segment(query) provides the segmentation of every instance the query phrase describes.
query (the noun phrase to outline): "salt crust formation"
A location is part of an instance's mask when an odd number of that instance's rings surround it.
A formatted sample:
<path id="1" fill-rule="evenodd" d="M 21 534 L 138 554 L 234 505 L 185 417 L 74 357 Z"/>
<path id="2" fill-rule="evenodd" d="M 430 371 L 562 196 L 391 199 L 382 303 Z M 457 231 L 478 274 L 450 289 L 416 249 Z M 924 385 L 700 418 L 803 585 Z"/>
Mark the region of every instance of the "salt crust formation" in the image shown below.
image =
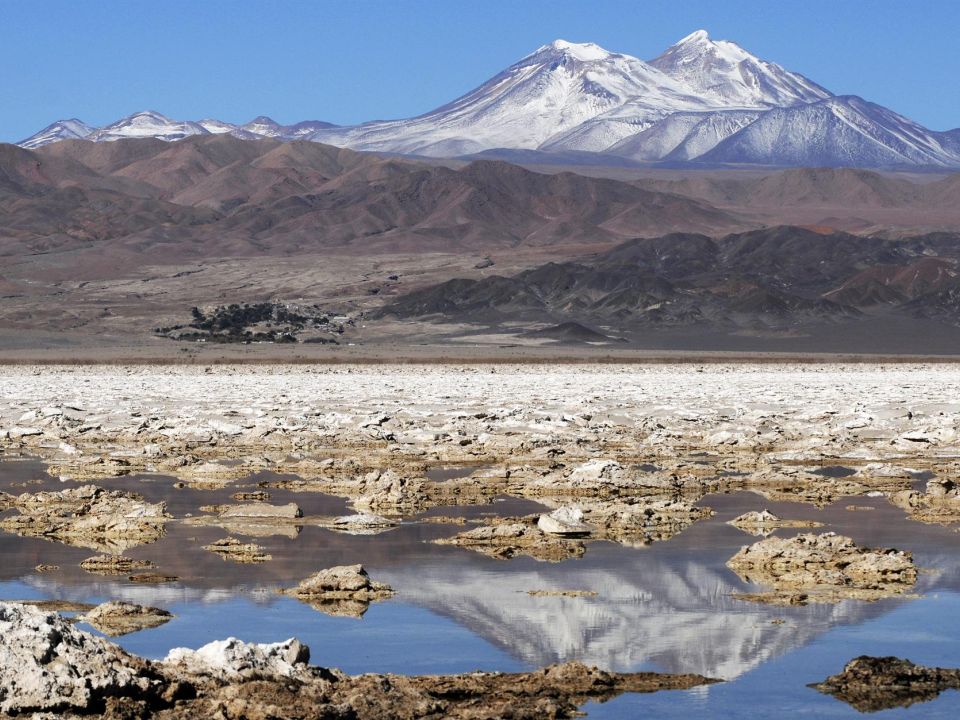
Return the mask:
<path id="1" fill-rule="evenodd" d="M 535 518 L 500 519 L 446 538 L 447 542 L 501 558 L 528 555 L 545 560 L 576 558 L 596 539 L 640 546 L 667 539 L 713 513 L 700 502 L 708 493 L 751 490 L 768 499 L 824 505 L 846 496 L 883 495 L 917 521 L 951 524 L 960 521 L 960 499 L 951 478 L 958 472 L 960 409 L 960 380 L 943 366 L 780 365 L 352 366 L 335 367 L 223 366 L 212 372 L 190 367 L 4 368 L 0 379 L 9 390 L 0 400 L 0 458 L 41 457 L 54 477 L 74 483 L 97 482 L 53 491 L 0 496 L 0 529 L 96 549 L 122 570 L 124 551 L 159 538 L 170 521 L 216 526 L 250 546 L 249 538 L 296 535 L 308 524 L 348 533 L 381 533 L 433 507 L 491 503 L 504 495 L 535 500 L 549 508 Z M 236 504 L 209 507 L 207 515 L 170 519 L 163 504 L 109 489 L 109 479 L 133 473 L 167 473 L 189 486 L 223 488 L 263 472 L 254 489 L 238 488 Z M 341 517 L 305 517 L 297 503 L 270 504 L 270 488 L 346 497 L 355 512 Z M 434 468 L 465 468 L 453 478 L 433 482 L 427 475 Z M 740 520 L 762 535 L 770 532 L 770 521 Z M 932 477 L 925 493 L 914 489 L 918 477 Z M 234 559 L 260 557 L 223 547 Z M 844 469 L 843 477 L 821 471 L 823 467 Z"/>
<path id="2" fill-rule="evenodd" d="M 284 594 L 293 596 L 326 614 L 360 617 L 365 613 L 371 602 L 386 599 L 395 594 L 388 585 L 372 580 L 361 564 L 332 567 L 318 572 L 303 580 L 296 587 L 280 590 Z"/>
<path id="3" fill-rule="evenodd" d="M 766 536 L 778 529 L 785 528 L 803 528 L 818 527 L 823 524 L 815 521 L 797 520 L 784 520 L 765 509 L 761 511 L 751 511 L 743 514 L 727 523 L 752 535 Z"/>
<path id="4" fill-rule="evenodd" d="M 578 706 L 590 700 L 604 700 L 622 693 L 688 688 L 714 681 L 695 675 L 667 675 L 655 673 L 615 674 L 571 662 L 524 674 L 474 673 L 452 676 L 409 677 L 388 675 L 349 676 L 337 670 L 309 666 L 309 649 L 295 639 L 263 645 L 245 643 L 233 638 L 212 643 L 198 649 L 174 649 L 159 663 L 132 656 L 106 640 L 84 632 L 56 614 L 23 605 L 0 603 L 0 717 L 66 718 L 98 717 L 113 720 L 135 717 L 152 717 L 169 720 L 203 717 L 254 720 L 271 718 L 384 720 L 397 717 L 410 718 L 570 718 L 576 716 Z"/>
<path id="5" fill-rule="evenodd" d="M 743 599 L 780 604 L 804 604 L 810 602 L 837 602 L 844 599 L 874 600 L 903 593 L 912 588 L 917 580 L 917 571 L 910 553 L 891 549 L 859 548 L 852 539 L 830 532 L 821 534 L 804 534 L 789 538 L 770 537 L 743 548 L 726 564 L 744 580 L 774 587 L 770 592 L 739 595 Z"/>
<path id="6" fill-rule="evenodd" d="M 925 667 L 897 657 L 879 657 L 861 656 L 848 662 L 841 672 L 811 686 L 849 704 L 857 710 L 864 713 L 909 706 L 934 699 L 947 689 L 960 690 L 960 669 Z"/>
<path id="7" fill-rule="evenodd" d="M 257 564 L 269 561 L 273 557 L 264 551 L 263 547 L 254 543 L 248 543 L 231 536 L 215 541 L 203 548 L 218 555 L 223 559 L 243 564 Z"/>
<path id="8" fill-rule="evenodd" d="M 9 497 L 7 505 L 15 509 L 18 513 L 0 520 L 0 528 L 20 535 L 42 537 L 77 546 L 117 553 L 138 545 L 155 541 L 163 535 L 165 522 L 170 519 L 164 503 L 148 503 L 135 493 L 109 491 L 91 484 L 55 492 L 24 493 L 17 497 Z"/>
<path id="9" fill-rule="evenodd" d="M 106 635 L 114 637 L 160 626 L 170 621 L 174 617 L 170 612 L 158 608 L 146 607 L 130 603 L 117 601 L 112 601 L 99 605 L 77 618 Z"/>

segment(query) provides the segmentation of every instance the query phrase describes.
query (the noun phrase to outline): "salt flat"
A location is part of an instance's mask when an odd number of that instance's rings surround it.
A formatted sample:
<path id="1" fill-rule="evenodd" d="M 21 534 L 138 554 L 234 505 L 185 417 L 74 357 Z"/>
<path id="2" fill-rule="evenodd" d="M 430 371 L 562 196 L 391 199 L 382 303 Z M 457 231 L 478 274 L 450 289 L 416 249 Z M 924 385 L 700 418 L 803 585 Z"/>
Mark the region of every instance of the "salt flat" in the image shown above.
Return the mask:
<path id="1" fill-rule="evenodd" d="M 438 655 L 432 633 L 444 633 L 457 663 L 485 657 L 491 669 L 524 669 L 573 660 L 630 672 L 650 668 L 724 679 L 742 701 L 765 688 L 764 669 L 823 641 L 840 648 L 816 665 L 819 681 L 854 652 L 842 639 L 847 626 L 878 622 L 891 629 L 884 653 L 900 654 L 904 626 L 893 608 L 912 602 L 933 613 L 939 592 L 949 599 L 960 585 L 957 556 L 960 495 L 953 480 L 960 468 L 960 373 L 947 364 L 686 364 L 653 365 L 483 364 L 464 365 L 12 366 L 0 368 L 0 592 L 34 591 L 43 599 L 93 604 L 107 597 L 133 604 L 122 620 L 183 615 L 119 641 L 132 652 L 160 659 L 176 644 L 221 640 L 224 633 L 273 642 L 295 635 L 323 649 L 325 661 L 352 671 L 448 673 L 471 669 Z M 359 563 L 370 569 L 370 587 L 391 589 L 374 594 L 338 587 L 326 596 L 302 598 L 288 591 L 330 576 L 357 578 Z M 786 673 L 763 712 L 805 687 Z M 723 717 L 722 694 L 706 703 L 704 717 Z M 747 548 L 764 562 L 729 564 Z M 484 656 L 484 642 L 503 649 L 509 659 Z M 741 528 L 744 512 L 770 521 Z M 344 622 L 365 623 L 355 636 Z"/>
<path id="2" fill-rule="evenodd" d="M 8 445 L 24 428 L 43 430 L 39 437 L 64 439 L 77 436 L 74 427 L 94 423 L 104 432 L 149 434 L 155 430 L 169 437 L 202 430 L 212 437 L 249 437 L 267 430 L 291 436 L 308 436 L 317 432 L 370 434 L 370 421 L 404 446 L 403 433 L 425 428 L 450 434 L 433 441 L 441 447 L 457 436 L 471 440 L 471 453 L 505 439 L 503 435 L 522 429 L 544 439 L 590 441 L 624 433 L 649 443 L 696 439 L 712 446 L 801 446 L 826 452 L 866 446 L 891 453 L 880 445 L 893 441 L 895 453 L 918 448 L 945 452 L 955 443 L 960 401 L 960 372 L 952 365 L 685 365 L 489 365 L 461 366 L 427 365 L 308 367 L 301 366 L 127 367 L 7 367 L 0 370 L 0 424 Z"/>

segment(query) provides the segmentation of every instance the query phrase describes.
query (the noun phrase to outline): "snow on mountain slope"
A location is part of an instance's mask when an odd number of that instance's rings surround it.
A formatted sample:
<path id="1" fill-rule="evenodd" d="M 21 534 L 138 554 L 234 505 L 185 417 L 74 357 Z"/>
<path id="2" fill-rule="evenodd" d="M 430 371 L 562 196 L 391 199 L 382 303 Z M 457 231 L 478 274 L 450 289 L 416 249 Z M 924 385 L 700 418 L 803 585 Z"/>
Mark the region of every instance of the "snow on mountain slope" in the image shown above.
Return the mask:
<path id="1" fill-rule="evenodd" d="M 692 96 L 670 107 L 666 107 L 643 96 L 629 100 L 625 103 L 587 121 L 564 133 L 559 133 L 542 145 L 540 149 L 555 152 L 569 150 L 592 152 L 602 152 L 623 140 L 649 129 L 674 113 L 680 111 L 710 111 L 712 106 Z"/>
<path id="2" fill-rule="evenodd" d="M 695 159 L 757 119 L 764 113 L 759 110 L 727 110 L 702 113 L 674 113 L 646 131 L 625 139 L 607 150 L 608 154 L 642 161 L 657 161 L 661 160 L 682 161 Z"/>
<path id="3" fill-rule="evenodd" d="M 328 122 L 313 120 L 303 121 L 290 125 L 283 126 L 283 139 L 288 140 L 308 139 L 312 135 L 320 130 L 337 127 L 335 124 Z"/>
<path id="4" fill-rule="evenodd" d="M 651 127 L 673 113 L 752 108 L 766 108 L 820 100 L 832 95 L 824 88 L 775 64 L 762 61 L 730 41 L 712 41 L 704 31 L 698 31 L 683 39 L 650 64 L 630 56 L 611 52 L 592 44 L 575 44 L 560 40 L 541 48 L 460 99 L 415 119 L 372 123 L 316 133 L 311 139 L 361 150 L 374 150 L 431 155 L 471 154 L 494 148 L 600 152 Z"/>
<path id="5" fill-rule="evenodd" d="M 238 129 L 237 125 L 215 119 L 208 118 L 198 121 L 198 123 L 203 129 L 212 134 L 222 134 L 235 133 Z"/>
<path id="6" fill-rule="evenodd" d="M 80 139 L 86 137 L 96 129 L 75 118 L 54 122 L 30 137 L 17 143 L 21 148 L 32 149 L 54 142 L 71 139 Z"/>
<path id="7" fill-rule="evenodd" d="M 239 130 L 260 138 L 272 138 L 286 140 L 303 139 L 320 130 L 336 127 L 333 124 L 319 121 L 306 121 L 291 125 L 282 125 L 267 116 L 260 116 L 239 127 Z"/>
<path id="8" fill-rule="evenodd" d="M 793 166 L 864 166 L 869 167 L 936 166 L 955 167 L 960 165 L 960 154 L 951 149 L 946 134 L 933 132 L 908 119 L 880 106 L 854 96 L 839 96 L 813 103 L 769 110 L 747 127 L 719 143 L 716 147 L 697 158 L 703 162 L 742 163 Z"/>
<path id="9" fill-rule="evenodd" d="M 952 153 L 960 156 L 960 128 L 941 133 L 941 143 Z"/>
<path id="10" fill-rule="evenodd" d="M 196 122 L 174 120 L 156 111 L 143 111 L 126 117 L 101 128 L 90 126 L 76 119 L 57 121 L 29 138 L 17 143 L 21 147 L 32 149 L 54 142 L 71 139 L 86 139 L 95 142 L 106 142 L 120 139 L 149 137 L 166 141 L 174 141 L 198 134 L 230 134 L 243 140 L 273 138 L 283 140 L 294 140 L 305 139 L 319 130 L 336 127 L 330 123 L 319 121 L 304 121 L 291 125 L 282 125 L 265 116 L 261 116 L 243 125 L 238 125 L 213 118 L 206 118 Z"/>
<path id="11" fill-rule="evenodd" d="M 799 74 L 788 71 L 776 64 L 763 61 L 732 42 L 711 40 L 705 30 L 699 30 L 684 38 L 648 64 L 678 82 L 695 102 L 685 105 L 666 106 L 647 96 L 640 96 L 589 120 L 570 131 L 555 137 L 541 147 L 545 150 L 573 150 L 615 153 L 614 147 L 628 146 L 635 149 L 624 156 L 634 159 L 659 159 L 669 152 L 655 149 L 658 142 L 667 142 L 679 132 L 679 126 L 685 123 L 692 128 L 691 118 L 670 120 L 675 112 L 723 111 L 716 121 L 702 125 L 690 144 L 678 153 L 677 160 L 689 159 L 710 149 L 710 138 L 715 136 L 717 142 L 743 127 L 744 119 L 757 116 L 736 112 L 730 115 L 727 110 L 779 107 L 820 100 L 833 96 L 830 92 Z M 639 144 L 652 140 L 650 134 L 660 122 L 670 123 L 656 136 L 660 139 L 641 151 Z M 628 139 L 644 132 L 646 138 L 634 145 L 627 145 Z"/>
<path id="12" fill-rule="evenodd" d="M 175 121 L 155 111 L 145 111 L 136 113 L 97 130 L 90 134 L 87 139 L 97 142 L 111 141 L 128 138 L 139 138 L 150 137 L 166 141 L 173 141 L 197 134 L 206 134 L 210 132 L 197 122 L 187 121 Z"/>
<path id="13" fill-rule="evenodd" d="M 558 40 L 540 48 L 474 90 L 449 104 L 413 119 L 370 123 L 356 127 L 324 130 L 314 134 L 310 139 L 362 150 L 379 150 L 430 155 L 466 154 L 499 147 L 534 149 L 591 119 L 634 98 L 643 98 L 649 123 L 671 111 L 705 107 L 685 87 L 637 58 L 607 51 L 594 44 L 578 44 Z"/>
<path id="14" fill-rule="evenodd" d="M 803 76 L 756 57 L 731 41 L 713 40 L 700 29 L 679 41 L 650 63 L 591 44 L 558 40 L 543 46 L 462 97 L 418 117 L 340 127 L 314 120 L 284 126 L 264 115 L 240 126 L 209 118 L 198 122 L 172 120 L 156 112 L 137 113 L 98 130 L 75 120 L 61 120 L 19 144 L 28 149 L 77 136 L 99 142 L 131 137 L 153 137 L 170 141 L 203 133 L 230 134 L 242 139 L 310 140 L 351 149 L 444 157 L 472 155 L 493 151 L 544 151 L 552 154 L 593 153 L 634 161 L 842 165 L 861 167 L 914 166 L 960 167 L 960 130 L 933 132 L 889 110 L 852 96 L 838 97 Z"/>
<path id="15" fill-rule="evenodd" d="M 284 140 L 293 140 L 304 139 L 318 130 L 337 127 L 330 123 L 319 121 L 304 121 L 291 125 L 282 125 L 267 116 L 260 116 L 242 125 L 237 125 L 214 119 L 207 119 L 199 121 L 200 125 L 209 132 L 215 134 L 229 134 L 242 139 L 257 139 L 268 138 Z"/>
<path id="16" fill-rule="evenodd" d="M 704 98 L 726 106 L 755 107 L 780 107 L 816 101 L 831 97 L 832 93 L 801 75 L 788 71 L 776 64 L 759 59 L 736 44 L 727 40 L 713 41 L 705 30 L 698 30 L 681 40 L 649 63 Z"/>

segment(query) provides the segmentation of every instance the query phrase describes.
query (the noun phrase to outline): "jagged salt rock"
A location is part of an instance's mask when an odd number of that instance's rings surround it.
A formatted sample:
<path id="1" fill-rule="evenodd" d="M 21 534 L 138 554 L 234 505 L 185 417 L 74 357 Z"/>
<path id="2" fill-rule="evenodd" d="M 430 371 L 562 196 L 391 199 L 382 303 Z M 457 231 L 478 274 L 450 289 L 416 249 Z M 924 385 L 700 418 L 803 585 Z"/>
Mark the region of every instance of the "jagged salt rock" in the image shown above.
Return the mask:
<path id="1" fill-rule="evenodd" d="M 592 531 L 592 527 L 583 522 L 583 512 L 576 506 L 564 506 L 548 514 L 541 515 L 537 524 L 539 529 L 544 532 L 555 535 L 583 535 L 588 534 Z"/>
<path id="2" fill-rule="evenodd" d="M 196 650 L 185 648 L 173 648 L 162 662 L 167 665 L 173 665 L 185 672 L 192 674 L 205 675 L 220 679 L 231 680 L 262 677 L 269 678 L 295 678 L 306 672 L 310 656 L 309 648 L 293 637 L 281 643 L 265 644 L 246 643 L 231 637 L 225 640 L 212 642 Z"/>

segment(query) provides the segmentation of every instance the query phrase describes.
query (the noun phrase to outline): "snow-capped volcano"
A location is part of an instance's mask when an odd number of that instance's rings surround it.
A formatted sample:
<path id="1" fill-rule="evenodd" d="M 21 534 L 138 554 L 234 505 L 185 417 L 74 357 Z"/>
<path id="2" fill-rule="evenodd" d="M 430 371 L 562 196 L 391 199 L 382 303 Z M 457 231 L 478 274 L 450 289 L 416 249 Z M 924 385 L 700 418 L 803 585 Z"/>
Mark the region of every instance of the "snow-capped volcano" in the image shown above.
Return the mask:
<path id="1" fill-rule="evenodd" d="M 755 56 L 731 41 L 711 39 L 706 31 L 698 29 L 649 62 L 592 44 L 560 40 L 544 45 L 473 90 L 447 104 L 413 118 L 339 127 L 313 120 L 284 126 L 263 115 L 241 126 L 209 118 L 198 122 L 172 120 L 156 112 L 141 112 L 97 130 L 75 120 L 57 122 L 19 144 L 31 148 L 65 139 L 83 138 L 97 142 L 136 137 L 153 137 L 171 141 L 201 133 L 228 133 L 243 139 L 310 140 L 359 150 L 450 157 L 501 149 L 552 152 L 586 151 L 644 162 L 691 162 L 880 167 L 919 166 L 960 167 L 960 130 L 941 133 L 929 130 L 893 112 L 857 98 L 835 98 L 831 92 L 803 76 Z"/>
<path id="2" fill-rule="evenodd" d="M 575 43 L 558 40 L 541 47 L 472 91 L 448 104 L 413 119 L 370 123 L 355 127 L 320 131 L 312 139 L 358 149 L 437 155 L 465 154 L 500 147 L 536 149 L 588 120 L 638 97 L 646 98 L 650 112 L 649 122 L 681 109 L 701 109 L 708 106 L 681 84 L 637 58 L 608 51 L 592 43 Z"/>
<path id="3" fill-rule="evenodd" d="M 799 74 L 788 71 L 776 64 L 762 60 L 748 52 L 735 43 L 725 40 L 713 41 L 705 30 L 696 30 L 648 63 L 694 91 L 701 97 L 725 106 L 758 107 L 782 107 L 821 100 L 831 96 L 829 91 Z"/>

